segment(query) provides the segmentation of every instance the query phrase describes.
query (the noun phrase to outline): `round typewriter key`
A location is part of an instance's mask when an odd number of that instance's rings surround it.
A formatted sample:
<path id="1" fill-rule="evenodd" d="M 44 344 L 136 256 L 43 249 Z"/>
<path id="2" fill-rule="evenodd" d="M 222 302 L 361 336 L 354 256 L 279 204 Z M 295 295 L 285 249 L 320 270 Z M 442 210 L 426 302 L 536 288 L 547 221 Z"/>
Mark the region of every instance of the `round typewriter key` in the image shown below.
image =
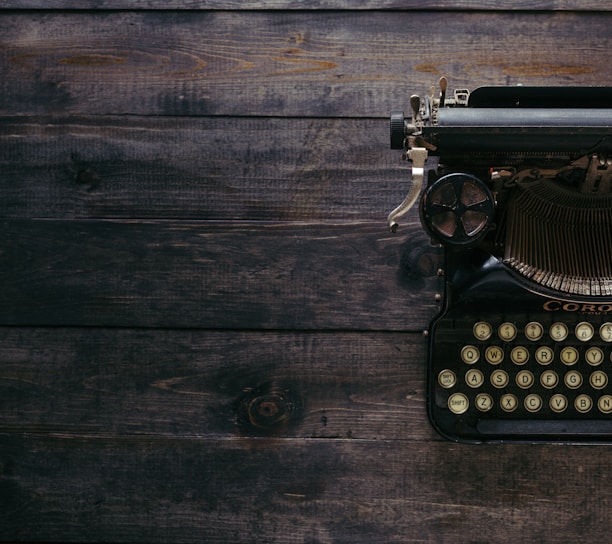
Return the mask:
<path id="1" fill-rule="evenodd" d="M 459 393 L 455 393 L 450 396 L 448 400 L 448 404 L 449 410 L 455 414 L 459 415 L 464 413 L 468 410 L 469 406 L 469 401 L 466 395 Z"/>
<path id="2" fill-rule="evenodd" d="M 554 357 L 554 353 L 553 349 L 547 346 L 541 346 L 536 349 L 535 354 L 535 358 L 538 363 L 542 365 L 548 365 L 553 361 Z"/>
<path id="3" fill-rule="evenodd" d="M 527 389 L 531 387 L 534 383 L 534 377 L 533 373 L 527 370 L 523 370 L 518 372 L 516 376 L 516 383 L 519 387 L 523 389 Z"/>
<path id="4" fill-rule="evenodd" d="M 533 413 L 537 412 L 541 409 L 543 404 L 542 400 L 540 396 L 536 394 L 529 394 L 524 400 L 524 405 L 526 410 Z"/>
<path id="5" fill-rule="evenodd" d="M 475 404 L 478 410 L 482 412 L 486 412 L 490 410 L 493 406 L 494 401 L 491 395 L 484 393 L 482 393 L 477 395 L 475 400 Z"/>
<path id="6" fill-rule="evenodd" d="M 529 351 L 525 347 L 521 346 L 517 346 L 511 350 L 510 357 L 513 363 L 517 365 L 522 365 L 526 363 L 529 359 Z"/>
<path id="7" fill-rule="evenodd" d="M 543 335 L 544 331 L 543 326 L 538 322 L 529 322 L 525 327 L 524 332 L 527 339 L 532 341 L 536 341 L 541 339 Z"/>
<path id="8" fill-rule="evenodd" d="M 499 364 L 503 361 L 504 357 L 504 352 L 500 347 L 496 346 L 489 346 L 485 352 L 485 359 L 491 364 L 495 365 Z"/>
<path id="9" fill-rule="evenodd" d="M 507 373 L 503 370 L 497 370 L 493 371 L 490 378 L 492 386 L 498 388 L 503 388 L 507 386 L 509 382 L 509 377 Z"/>
<path id="10" fill-rule="evenodd" d="M 438 382 L 440 386 L 447 389 L 453 387 L 457 381 L 456 376 L 454 372 L 450 370 L 442 370 L 438 376 Z"/>
<path id="11" fill-rule="evenodd" d="M 594 371 L 589 378 L 589 382 L 592 387 L 599 390 L 605 388 L 608 383 L 608 375 L 601 371 Z"/>
<path id="12" fill-rule="evenodd" d="M 556 341 L 562 341 L 566 339 L 568 335 L 568 328 L 564 323 L 558 322 L 552 325 L 549 332 L 551 338 Z"/>
<path id="13" fill-rule="evenodd" d="M 557 373 L 551 370 L 547 370 L 542 373 L 540 377 L 540 382 L 542 386 L 548 389 L 552 389 L 558 384 L 559 380 Z"/>
<path id="14" fill-rule="evenodd" d="M 578 412 L 585 413 L 591 410 L 593 403 L 592 398 L 587 395 L 583 394 L 576 397 L 574 404 L 575 407 Z"/>
<path id="15" fill-rule="evenodd" d="M 498 334 L 500 338 L 504 341 L 509 342 L 515 339 L 517 334 L 517 330 L 516 326 L 512 323 L 506 322 L 501 325 L 498 330 Z"/>
<path id="16" fill-rule="evenodd" d="M 586 342 L 592 339 L 594 335 L 594 330 L 593 325 L 587 322 L 581 322 L 576 325 L 575 332 L 576 338 L 581 341 Z"/>
<path id="17" fill-rule="evenodd" d="M 563 363 L 568 366 L 575 365 L 579 358 L 579 353 L 577 349 L 573 347 L 569 346 L 563 348 L 560 353 L 560 358 Z"/>
<path id="18" fill-rule="evenodd" d="M 473 333 L 475 338 L 482 341 L 486 341 L 491 337 L 492 333 L 492 327 L 489 323 L 481 321 L 476 323 L 473 327 Z"/>
<path id="19" fill-rule="evenodd" d="M 612 413 L 612 396 L 610 395 L 604 395 L 598 399 L 598 407 L 601 412 L 605 414 L 609 414 Z"/>
<path id="20" fill-rule="evenodd" d="M 549 405 L 551 409 L 555 412 L 559 413 L 565 411 L 568 405 L 567 399 L 564 395 L 560 394 L 555 394 L 550 398 Z"/>
<path id="21" fill-rule="evenodd" d="M 461 353 L 461 358 L 464 363 L 469 364 L 473 364 L 477 362 L 480 358 L 480 354 L 479 349 L 471 345 L 467 345 L 462 348 Z"/>
<path id="22" fill-rule="evenodd" d="M 612 323 L 608 322 L 602 324 L 599 330 L 599 334 L 601 339 L 605 342 L 612 342 Z"/>
<path id="23" fill-rule="evenodd" d="M 505 394 L 501 396 L 500 403 L 501 407 L 504 411 L 508 412 L 512 412 L 517 409 L 518 404 L 518 400 L 516 396 L 512 394 Z"/>
<path id="24" fill-rule="evenodd" d="M 600 348 L 596 347 L 589 347 L 585 352 L 585 358 L 588 363 L 592 366 L 596 366 L 602 363 L 604 358 L 604 353 Z"/>
<path id="25" fill-rule="evenodd" d="M 564 378 L 564 382 L 567 387 L 571 389 L 575 389 L 579 388 L 582 384 L 583 379 L 581 374 L 576 371 L 571 371 L 566 374 Z"/>
<path id="26" fill-rule="evenodd" d="M 481 386 L 484 382 L 484 374 L 480 370 L 476 369 L 471 369 L 466 372 L 465 379 L 468 386 L 472 388 L 477 388 Z"/>

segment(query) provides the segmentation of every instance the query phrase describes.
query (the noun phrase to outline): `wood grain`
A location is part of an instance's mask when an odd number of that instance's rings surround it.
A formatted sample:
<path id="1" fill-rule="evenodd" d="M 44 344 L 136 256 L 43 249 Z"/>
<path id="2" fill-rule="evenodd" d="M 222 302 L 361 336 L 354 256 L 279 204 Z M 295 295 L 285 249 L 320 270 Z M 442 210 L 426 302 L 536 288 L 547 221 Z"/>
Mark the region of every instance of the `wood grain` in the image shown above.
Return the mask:
<path id="1" fill-rule="evenodd" d="M 0 233 L 1 325 L 187 327 L 282 329 L 324 329 L 422 331 L 440 306 L 433 300 L 438 287 L 437 264 L 419 225 L 407 225 L 403 235 L 388 234 L 385 224 L 351 223 L 192 223 L 186 222 L 17 220 L 5 222 Z M 411 299 L 419 302 L 411 311 Z"/>
<path id="2" fill-rule="evenodd" d="M 6 218 L 171 218 L 207 220 L 324 221 L 346 220 L 379 222 L 383 226 L 387 215 L 404 197 L 410 183 L 410 169 L 401 159 L 401 152 L 389 150 L 389 124 L 387 119 L 346 119 L 106 117 L 0 119 L 0 216 Z"/>
<path id="3" fill-rule="evenodd" d="M 27 9 L 116 10 L 253 10 L 377 10 L 389 9 L 400 10 L 473 10 L 522 10 L 531 11 L 540 10 L 599 11 L 610 11 L 610 4 L 605 0 L 582 0 L 579 5 L 568 0 L 460 0 L 420 0 L 419 2 L 394 0 L 361 0 L 358 4 L 349 0 L 261 0 L 245 2 L 241 0 L 4 0 L 2 8 L 9 9 Z"/>
<path id="4" fill-rule="evenodd" d="M 452 87 L 473 87 L 483 84 L 605 85 L 611 82 L 606 62 L 612 13 L 539 12 L 507 14 L 495 12 L 378 12 L 374 18 L 369 12 L 166 12 L 104 12 L 80 13 L 0 14 L 0 115 L 64 114 L 225 115 L 348 117 L 380 117 L 405 102 L 411 92 L 424 93 L 442 75 L 448 76 Z M 557 53 L 562 43 L 563 57 Z"/>
<path id="5" fill-rule="evenodd" d="M 86 436 L 152 436 L 170 438 L 230 438 L 240 436 L 408 440 L 431 439 L 432 432 L 425 423 L 425 341 L 422 335 L 402 333 L 328 333 L 146 330 L 57 328 L 0 328 L 0 432 L 63 434 Z"/>
<path id="6" fill-rule="evenodd" d="M 389 543 L 412 542 L 504 542 L 511 534 L 524 541 L 558 543 L 581 540 L 588 528 L 590 541 L 607 541 L 611 451 L 607 448 L 501 445 L 478 449 L 441 442 L 434 443 L 357 440 L 200 439 L 171 440 L 155 437 L 126 438 L 23 435 L 0 435 L 0 461 L 4 474 L 0 528 L 4 538 L 96 542 L 300 542 Z M 584 485 L 596 474 L 598 483 L 585 494 Z"/>

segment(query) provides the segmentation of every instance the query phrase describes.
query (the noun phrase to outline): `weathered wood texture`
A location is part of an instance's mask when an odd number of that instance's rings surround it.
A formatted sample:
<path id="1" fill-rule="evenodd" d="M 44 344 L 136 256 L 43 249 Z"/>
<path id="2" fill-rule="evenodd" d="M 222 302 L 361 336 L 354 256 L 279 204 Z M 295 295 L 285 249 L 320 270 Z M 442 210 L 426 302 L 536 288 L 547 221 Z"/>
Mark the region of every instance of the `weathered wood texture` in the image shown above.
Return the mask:
<path id="1" fill-rule="evenodd" d="M 425 328 L 437 310 L 439 253 L 428 245 L 414 210 L 395 236 L 386 232 L 385 215 L 403 198 L 410 180 L 397 152 L 388 151 L 387 112 L 407 105 L 410 93 L 425 91 L 444 73 L 454 86 L 471 88 L 485 84 L 610 85 L 610 6 L 599 0 L 575 4 L 564 0 L 383 2 L 135 0 L 4 0 L 0 12 L 0 540 L 75 542 L 555 542 L 608 540 L 611 449 L 566 446 L 460 446 L 444 442 L 429 426 L 425 409 Z"/>
<path id="2" fill-rule="evenodd" d="M 605 84 L 610 75 L 606 62 L 612 13 L 543 12 L 521 13 L 411 12 L 298 12 L 132 12 L 4 14 L 0 42 L 0 114 L 71 114 L 214 115 L 383 117 L 388 111 L 406 105 L 408 92 L 427 90 L 443 73 L 458 87 L 486 84 Z"/>
<path id="3" fill-rule="evenodd" d="M 384 119 L 342 119 L 139 117 L 89 117 L 81 118 L 29 117 L 0 119 L 0 168 L 4 177 L 16 181 L 1 188 L 0 213 L 2 218 L 122 218 L 219 220 L 300 221 L 371 221 L 383 227 L 386 215 L 403 197 L 409 184 L 409 172 L 397 153 L 389 150 L 388 122 Z"/>
<path id="4" fill-rule="evenodd" d="M 381 224 L 342 223 L 338 225 L 288 223 L 240 224 L 169 222 L 14 220 L 4 223 L 1 233 L 0 276 L 2 282 L 0 323 L 6 325 L 36 325 L 249 328 L 284 329 L 423 330 L 436 311 L 435 292 L 438 282 L 435 265 L 436 253 L 423 248 L 423 237 L 413 224 L 407 236 L 390 236 Z M 422 275 L 427 268 L 429 277 Z"/>
<path id="5" fill-rule="evenodd" d="M 569 457 L 567 448 L 511 445 L 492 446 L 478 450 L 447 443 L 350 440 L 286 440 L 204 439 L 166 441 L 150 437 L 33 436 L 0 435 L 11 479 L 4 484 L 3 517 L 12 519 L 6 538 L 96 542 L 102 534 L 107 542 L 235 542 L 340 543 L 353 544 L 421 542 L 532 542 L 561 543 L 583 541 L 587 528 L 589 541 L 608 541 L 609 511 L 607 507 L 610 455 L 607 449 L 583 447 Z M 594 482 L 586 494 L 584 486 L 588 481 Z"/>
<path id="6" fill-rule="evenodd" d="M 112 436 L 138 435 L 165 438 L 215 438 L 257 435 L 299 438 L 343 438 L 412 441 L 432 438 L 432 432 L 424 423 L 424 375 L 421 365 L 426 341 L 412 333 L 381 333 L 301 332 L 136 330 L 88 328 L 0 328 L 0 355 L 3 365 L 0 374 L 0 432 L 44 432 Z M 278 411 L 267 414 L 259 399 Z"/>
<path id="7" fill-rule="evenodd" d="M 569 0 L 409 0 L 237 0 L 4 0 L 0 9 L 61 9 L 84 10 L 255 10 L 380 10 L 388 9 L 401 10 L 528 10 L 610 11 L 610 4 L 605 0 L 582 0 L 579 5 Z"/>

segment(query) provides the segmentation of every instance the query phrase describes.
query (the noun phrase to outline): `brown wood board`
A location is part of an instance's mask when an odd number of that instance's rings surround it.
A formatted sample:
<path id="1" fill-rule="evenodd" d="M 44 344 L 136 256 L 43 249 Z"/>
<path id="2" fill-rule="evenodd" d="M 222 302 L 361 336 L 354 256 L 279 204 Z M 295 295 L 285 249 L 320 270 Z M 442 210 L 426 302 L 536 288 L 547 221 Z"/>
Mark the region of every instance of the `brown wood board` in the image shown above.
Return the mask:
<path id="1" fill-rule="evenodd" d="M 480 10 L 519 10 L 526 11 L 547 10 L 592 11 L 610 11 L 610 4 L 604 0 L 582 0 L 579 5 L 568 0 L 421 0 L 361 0 L 357 2 L 348 0 L 260 0 L 245 2 L 241 0 L 4 0 L 1 9 L 26 9 L 117 10 L 281 10 L 365 10 L 370 11 L 389 10 Z"/>
<path id="2" fill-rule="evenodd" d="M 82 118 L 0 118 L 0 215 L 5 218 L 150 218 L 208 220 L 323 221 L 350 220 L 379 222 L 384 229 L 386 214 L 400 202 L 410 186 L 410 170 L 397 151 L 390 150 L 388 121 L 383 119 L 199 118 L 95 116 Z"/>
<path id="3" fill-rule="evenodd" d="M 238 436 L 412 440 L 430 439 L 432 432 L 425 426 L 423 357 L 425 340 L 422 335 L 405 333 L 267 332 L 148 330 L 56 327 L 39 329 L 0 328 L 0 432 L 88 435 L 96 437 L 151 436 L 170 438 L 230 438 Z"/>
<path id="4" fill-rule="evenodd" d="M 297 439 L 169 440 L 157 437 L 105 438 L 31 435 L 0 435 L 0 462 L 11 478 L 4 483 L 0 527 L 5 538 L 95 542 L 319 542 L 369 543 L 374 542 L 504 542 L 510 540 L 557 543 L 582 540 L 586 531 L 592 541 L 607 541 L 611 451 L 607 448 L 501 445 L 477 449 L 443 442 Z"/>
<path id="5" fill-rule="evenodd" d="M 1 325 L 40 325 L 280 329 L 423 330 L 440 305 L 434 300 L 440 280 L 436 274 L 436 253 L 431 253 L 419 226 L 411 225 L 403 236 L 391 235 L 382 224 L 340 222 L 335 224 L 307 223 L 233 223 L 201 222 L 16 220 L 5 222 L 0 235 Z"/>
<path id="6" fill-rule="evenodd" d="M 424 93 L 442 75 L 448 76 L 452 87 L 473 87 L 478 84 L 525 85 L 609 85 L 610 77 L 605 61 L 609 46 L 611 13 L 537 12 L 512 14 L 493 12 L 377 12 L 375 16 L 368 12 L 110 12 L 88 13 L 71 12 L 35 14 L 0 14 L 0 115 L 43 114 L 94 114 L 370 117 L 385 117 L 389 111 L 405 105 L 411 92 Z M 559 56 L 558 45 L 563 44 L 563 56 Z"/>

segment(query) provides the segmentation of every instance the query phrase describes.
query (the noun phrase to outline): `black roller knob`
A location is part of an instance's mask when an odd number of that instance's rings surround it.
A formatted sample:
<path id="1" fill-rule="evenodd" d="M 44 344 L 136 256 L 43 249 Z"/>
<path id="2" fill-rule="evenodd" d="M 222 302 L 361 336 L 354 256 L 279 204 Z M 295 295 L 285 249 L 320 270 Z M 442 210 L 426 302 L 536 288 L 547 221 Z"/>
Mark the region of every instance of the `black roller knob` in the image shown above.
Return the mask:
<path id="1" fill-rule="evenodd" d="M 391 149 L 404 149 L 405 127 L 404 111 L 392 111 L 390 117 L 390 145 Z"/>
<path id="2" fill-rule="evenodd" d="M 421 219 L 424 226 L 434 238 L 446 245 L 460 247 L 473 245 L 484 237 L 489 229 L 493 220 L 495 205 L 493 197 L 489 189 L 481 180 L 469 174 L 461 173 L 454 173 L 442 177 L 429 186 L 424 193 L 421 202 Z"/>

